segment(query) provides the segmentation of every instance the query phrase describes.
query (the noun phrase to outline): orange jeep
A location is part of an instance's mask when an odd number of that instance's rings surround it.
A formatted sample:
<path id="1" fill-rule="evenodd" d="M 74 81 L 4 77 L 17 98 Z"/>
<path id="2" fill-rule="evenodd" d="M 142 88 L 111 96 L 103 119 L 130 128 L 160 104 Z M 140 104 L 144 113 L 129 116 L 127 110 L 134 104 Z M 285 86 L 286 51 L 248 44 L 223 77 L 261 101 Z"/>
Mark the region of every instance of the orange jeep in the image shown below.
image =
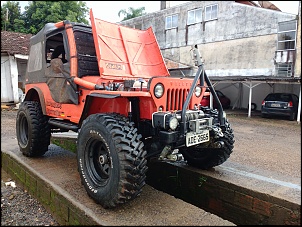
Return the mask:
<path id="1" fill-rule="evenodd" d="M 233 132 L 209 79 L 204 70 L 197 46 L 193 46 L 192 51 L 198 70 L 195 77 L 172 77 L 167 70 L 156 39 L 151 27 L 143 31 L 96 19 L 90 10 L 91 26 L 63 21 L 56 23 L 49 23 L 30 40 L 30 52 L 26 76 L 26 95 L 18 111 L 16 122 L 17 139 L 21 152 L 28 157 L 45 155 L 50 144 L 51 133 L 73 131 L 78 133 L 77 142 L 77 152 L 78 170 L 83 184 L 89 196 L 106 208 L 111 208 L 133 199 L 140 194 L 145 183 L 148 162 L 158 158 L 163 161 L 184 159 L 188 165 L 203 169 L 207 169 L 221 164 L 227 160 L 232 152 L 234 141 Z M 218 104 L 218 109 L 203 108 L 200 103 L 206 88 L 209 88 Z"/>

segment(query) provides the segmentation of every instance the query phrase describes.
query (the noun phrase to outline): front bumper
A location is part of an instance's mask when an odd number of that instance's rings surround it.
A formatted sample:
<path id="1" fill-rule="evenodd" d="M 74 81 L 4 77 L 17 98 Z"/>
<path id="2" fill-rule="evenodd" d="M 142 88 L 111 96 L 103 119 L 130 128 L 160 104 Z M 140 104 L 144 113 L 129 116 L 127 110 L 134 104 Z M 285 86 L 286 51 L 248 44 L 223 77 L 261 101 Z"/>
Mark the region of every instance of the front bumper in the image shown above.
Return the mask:
<path id="1" fill-rule="evenodd" d="M 186 130 L 185 135 L 181 135 L 181 125 L 183 120 L 181 118 L 181 111 L 175 112 L 157 112 L 152 115 L 152 126 L 157 129 L 158 133 L 159 142 L 166 144 L 173 144 L 182 145 L 186 143 L 186 138 L 188 131 L 189 133 L 198 135 L 204 132 L 205 129 L 209 131 L 212 127 L 213 122 L 213 118 L 205 116 L 204 112 L 200 110 L 194 111 L 187 111 L 185 116 L 186 120 L 185 122 L 187 131 Z M 178 123 L 177 127 L 174 129 L 170 129 L 170 122 L 172 118 L 177 119 Z"/>

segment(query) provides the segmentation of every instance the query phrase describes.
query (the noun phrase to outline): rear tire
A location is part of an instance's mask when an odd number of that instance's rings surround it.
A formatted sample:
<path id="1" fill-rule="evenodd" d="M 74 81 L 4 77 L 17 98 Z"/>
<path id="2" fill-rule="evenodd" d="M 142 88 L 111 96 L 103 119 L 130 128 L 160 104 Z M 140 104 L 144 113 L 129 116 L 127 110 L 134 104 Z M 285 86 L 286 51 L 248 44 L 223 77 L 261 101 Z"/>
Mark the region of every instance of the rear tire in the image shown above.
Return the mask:
<path id="1" fill-rule="evenodd" d="M 251 103 L 251 110 L 254 111 L 257 109 L 257 105 L 255 103 Z M 248 107 L 249 109 L 249 104 Z"/>
<path id="2" fill-rule="evenodd" d="M 229 158 L 233 148 L 235 140 L 234 139 L 233 131 L 230 126 L 230 125 L 226 120 L 226 129 L 223 136 L 217 139 L 213 139 L 216 140 L 212 142 L 221 141 L 225 144 L 222 148 L 216 148 L 206 147 L 206 148 L 199 146 L 191 147 L 193 148 L 187 147 L 180 150 L 180 151 L 183 155 L 185 160 L 186 160 L 188 165 L 196 167 L 201 169 L 205 169 L 206 170 L 219 165 L 223 163 Z"/>
<path id="3" fill-rule="evenodd" d="M 263 118 L 267 118 L 269 116 L 267 114 L 261 113 L 261 117 Z"/>
<path id="4" fill-rule="evenodd" d="M 21 103 L 18 111 L 16 121 L 16 133 L 19 147 L 21 152 L 26 156 L 30 157 L 41 156 L 45 154 L 48 149 L 50 142 L 50 138 L 51 134 L 50 127 L 48 123 L 48 117 L 43 115 L 40 103 L 35 101 L 25 101 Z"/>
<path id="5" fill-rule="evenodd" d="M 147 152 L 143 149 L 144 145 L 140 140 L 141 136 L 137 134 L 137 130 L 134 126 L 134 123 L 130 122 L 126 118 L 116 114 L 92 114 L 83 123 L 82 127 L 78 135 L 78 148 L 77 152 L 78 168 L 82 181 L 87 192 L 90 197 L 105 208 L 112 208 L 119 204 L 122 204 L 137 197 L 141 192 L 145 182 L 147 167 L 147 162 L 145 158 Z"/>
<path id="6" fill-rule="evenodd" d="M 291 113 L 289 119 L 290 121 L 294 121 L 296 118 L 296 113 Z"/>

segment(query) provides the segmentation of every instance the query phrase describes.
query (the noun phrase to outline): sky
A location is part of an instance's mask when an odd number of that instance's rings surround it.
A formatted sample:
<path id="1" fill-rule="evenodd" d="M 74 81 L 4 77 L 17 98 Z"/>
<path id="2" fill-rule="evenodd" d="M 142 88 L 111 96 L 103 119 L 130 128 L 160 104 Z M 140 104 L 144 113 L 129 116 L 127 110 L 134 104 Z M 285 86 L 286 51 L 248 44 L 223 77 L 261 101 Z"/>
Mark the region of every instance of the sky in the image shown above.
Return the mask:
<path id="1" fill-rule="evenodd" d="M 94 17 L 113 23 L 121 21 L 123 17 L 119 18 L 118 15 L 119 10 L 123 9 L 127 10 L 130 7 L 137 8 L 145 6 L 145 12 L 149 13 L 159 11 L 160 9 L 160 1 L 86 1 L 86 5 L 93 10 Z M 291 13 L 294 14 L 298 14 L 299 1 L 269 1 L 276 6 L 283 12 Z M 170 7 L 171 7 L 185 3 L 189 1 L 170 1 Z"/>
<path id="2" fill-rule="evenodd" d="M 160 10 L 160 1 L 85 1 L 88 8 L 92 8 L 93 10 L 94 17 L 113 23 L 121 21 L 124 16 L 118 17 L 118 13 L 121 9 L 125 9 L 127 11 L 129 7 L 138 8 L 145 6 L 145 12 L 148 13 L 155 12 Z M 299 1 L 269 1 L 272 3 L 284 12 L 295 14 L 298 14 Z M 189 1 L 170 1 L 170 7 L 188 2 Z M 21 11 L 25 7 L 23 6 L 27 5 L 28 1 L 19 1 L 21 7 Z M 2 5 L 5 1 L 1 1 Z M 87 19 L 89 22 L 89 15 Z M 259 1 L 253 1 L 257 3 Z"/>

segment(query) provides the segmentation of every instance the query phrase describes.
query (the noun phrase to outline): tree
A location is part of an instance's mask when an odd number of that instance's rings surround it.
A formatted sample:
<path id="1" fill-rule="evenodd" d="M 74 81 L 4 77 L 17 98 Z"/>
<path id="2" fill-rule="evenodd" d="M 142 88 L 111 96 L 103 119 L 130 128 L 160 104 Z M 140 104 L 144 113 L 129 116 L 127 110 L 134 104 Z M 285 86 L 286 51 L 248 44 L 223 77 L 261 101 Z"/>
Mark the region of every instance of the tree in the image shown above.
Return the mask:
<path id="1" fill-rule="evenodd" d="M 24 33 L 25 29 L 21 26 L 20 25 L 24 24 L 24 18 L 22 18 L 21 12 L 21 8 L 18 1 L 6 1 L 1 7 L 1 30 L 4 31 L 4 30 L 9 31 L 20 32 Z"/>
<path id="2" fill-rule="evenodd" d="M 85 2 L 79 1 L 29 1 L 29 5 L 25 7 L 24 17 L 25 19 L 25 27 L 28 33 L 35 34 L 44 27 L 45 24 L 50 22 L 55 23 L 59 21 L 68 20 L 74 22 L 83 23 L 89 25 L 88 21 L 85 18 L 89 11 L 88 7 L 87 7 Z"/>
<path id="3" fill-rule="evenodd" d="M 118 13 L 119 18 L 122 13 L 124 16 L 125 17 L 121 20 L 123 21 L 137 17 L 142 16 L 146 14 L 144 11 L 145 11 L 145 7 L 136 8 L 136 9 L 132 7 L 129 7 L 127 12 L 125 9 L 121 9 Z"/>

